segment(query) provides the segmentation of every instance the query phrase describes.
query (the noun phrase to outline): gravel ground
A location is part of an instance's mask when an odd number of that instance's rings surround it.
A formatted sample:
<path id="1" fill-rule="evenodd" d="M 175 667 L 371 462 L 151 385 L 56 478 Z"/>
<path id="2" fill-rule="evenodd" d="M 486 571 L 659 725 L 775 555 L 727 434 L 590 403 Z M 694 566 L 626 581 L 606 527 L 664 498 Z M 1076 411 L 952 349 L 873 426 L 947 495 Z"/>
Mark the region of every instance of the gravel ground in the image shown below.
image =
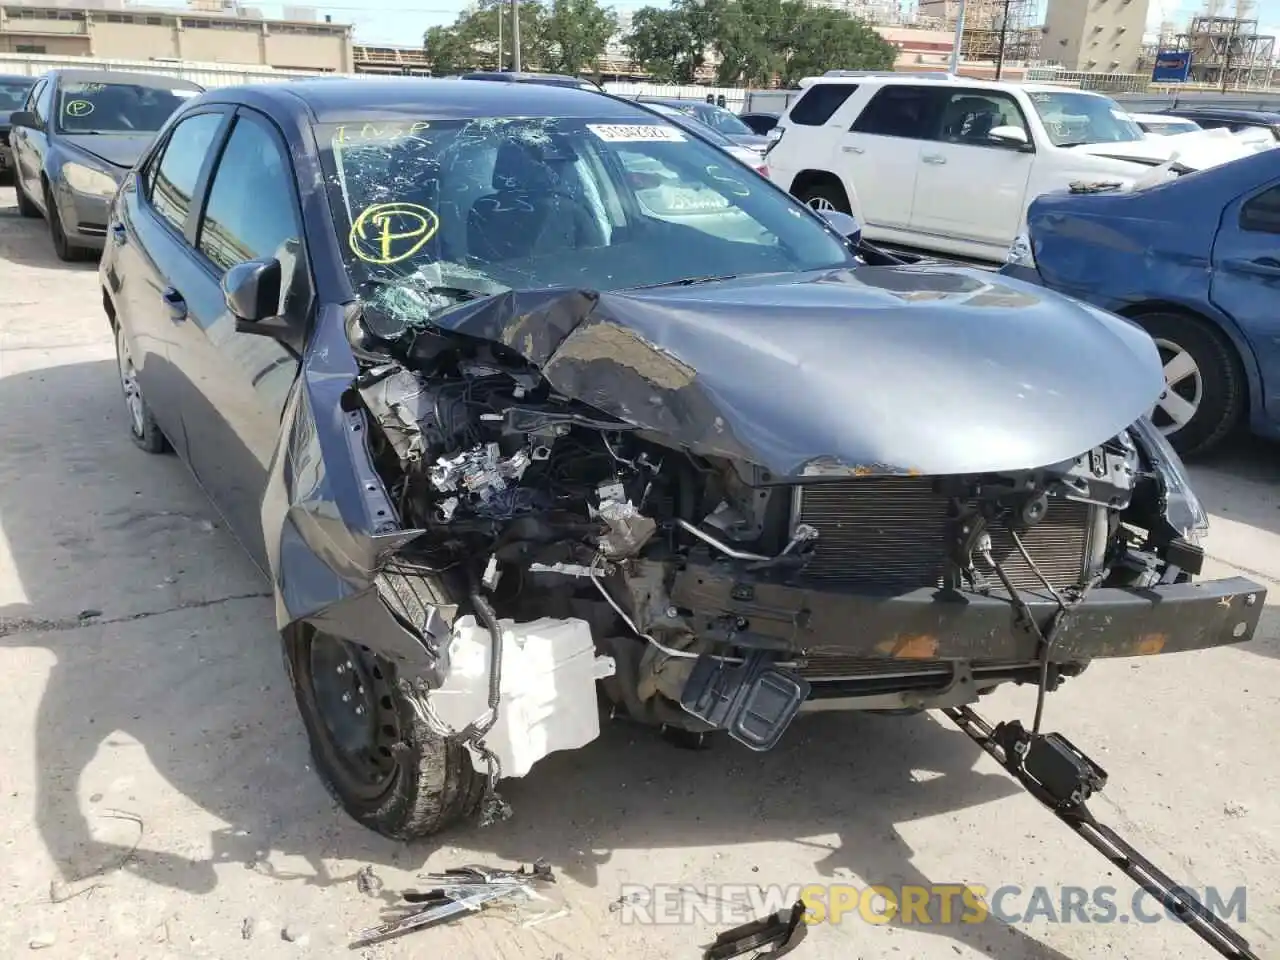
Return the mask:
<path id="1" fill-rule="evenodd" d="M 690 958 L 734 917 L 693 916 L 688 924 L 645 924 L 611 905 L 629 884 L 924 884 L 1019 885 L 1027 892 L 1002 904 L 1021 912 L 1039 884 L 1057 904 L 1065 887 L 1114 886 L 1119 915 L 1128 915 L 1133 886 L 1023 793 L 980 751 L 936 715 L 900 718 L 823 715 L 799 720 L 776 751 L 758 756 L 727 742 L 704 752 L 680 751 L 632 725 L 612 725 L 585 751 L 551 757 L 504 791 L 516 815 L 503 825 L 454 831 L 433 843 L 399 846 L 357 826 L 337 810 L 314 775 L 282 668 L 265 584 L 176 458 L 145 456 L 130 444 L 94 267 L 58 264 L 42 221 L 21 220 L 8 187 L 0 189 L 0 726 L 0 955 L 99 958 L 349 956 L 350 933 L 375 921 L 419 871 L 474 861 L 506 866 L 544 856 L 561 877 L 554 894 L 569 913 L 533 926 L 531 912 L 477 917 L 362 951 L 366 957 Z M 1194 472 L 1213 517 L 1211 574 L 1243 573 L 1266 580 L 1274 592 L 1258 639 L 1245 646 L 1152 659 L 1099 663 L 1050 699 L 1046 722 L 1092 754 L 1112 775 L 1096 812 L 1194 889 L 1247 887 L 1245 933 L 1265 957 L 1280 938 L 1280 782 L 1273 755 L 1280 726 L 1280 449 L 1243 440 Z M 1193 935 L 1174 922 L 1052 923 L 1042 917 L 1028 922 L 870 924 L 855 917 L 814 927 L 795 957 L 1168 958 L 1210 955 Z M 1029 715 L 1032 692 L 1011 689 L 983 704 L 992 719 Z M 368 865 L 386 885 L 379 894 L 356 880 Z"/>

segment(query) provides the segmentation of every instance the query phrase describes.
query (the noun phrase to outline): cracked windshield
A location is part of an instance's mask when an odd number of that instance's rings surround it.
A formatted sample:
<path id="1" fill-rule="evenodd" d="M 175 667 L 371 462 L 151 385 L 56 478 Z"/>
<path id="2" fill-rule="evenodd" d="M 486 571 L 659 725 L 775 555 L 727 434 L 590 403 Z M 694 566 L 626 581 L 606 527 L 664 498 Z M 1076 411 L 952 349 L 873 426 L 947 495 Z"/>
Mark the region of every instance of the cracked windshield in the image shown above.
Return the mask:
<path id="1" fill-rule="evenodd" d="M 353 285 L 391 327 L 424 323 L 453 304 L 514 289 L 569 288 L 608 290 L 713 277 L 818 269 L 851 262 L 842 241 L 748 167 L 662 122 L 634 124 L 580 118 L 524 120 L 495 118 L 486 120 L 334 125 L 323 132 L 331 148 L 331 195 Z"/>

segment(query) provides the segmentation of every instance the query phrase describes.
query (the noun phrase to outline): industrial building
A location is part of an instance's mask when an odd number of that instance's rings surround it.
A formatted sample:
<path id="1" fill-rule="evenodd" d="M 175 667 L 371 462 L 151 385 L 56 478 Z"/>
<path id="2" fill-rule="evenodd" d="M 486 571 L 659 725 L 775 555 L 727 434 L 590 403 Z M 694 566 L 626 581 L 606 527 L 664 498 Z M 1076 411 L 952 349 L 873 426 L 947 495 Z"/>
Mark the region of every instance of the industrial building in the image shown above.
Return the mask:
<path id="1" fill-rule="evenodd" d="M 1177 36 L 1174 45 L 1177 49 L 1191 52 L 1190 82 L 1224 85 L 1231 88 L 1269 85 L 1274 69 L 1276 36 L 1259 33 L 1259 22 L 1253 14 L 1255 6 L 1253 0 L 1237 0 L 1232 4 L 1230 17 L 1224 0 L 1206 0 L 1202 14 L 1191 17 L 1187 30 Z"/>
<path id="2" fill-rule="evenodd" d="M 267 19 L 260 10 L 229 0 L 192 0 L 185 6 L 164 7 L 136 6 L 117 0 L 0 0 L 0 52 L 84 57 L 219 62 L 329 72 L 353 72 L 352 26 L 333 22 L 307 7 L 285 7 L 283 19 Z"/>
<path id="3" fill-rule="evenodd" d="M 1082 0 L 1049 0 L 1046 12 L 1042 43 L 1042 57 L 1047 61 L 1063 65 L 1066 69 L 1093 73 L 1124 74 L 1138 72 L 1141 56 L 1150 0 L 1097 0 L 1087 3 Z"/>
<path id="4" fill-rule="evenodd" d="M 1035 0 L 968 0 L 964 7 L 964 17 L 960 52 L 963 60 L 973 62 L 1000 62 L 1004 64 L 1026 64 L 1041 57 L 1041 28 L 1035 21 Z M 959 0 L 919 0 L 917 25 L 954 31 L 960 11 Z M 1084 0 L 1066 0 L 1082 6 Z"/>

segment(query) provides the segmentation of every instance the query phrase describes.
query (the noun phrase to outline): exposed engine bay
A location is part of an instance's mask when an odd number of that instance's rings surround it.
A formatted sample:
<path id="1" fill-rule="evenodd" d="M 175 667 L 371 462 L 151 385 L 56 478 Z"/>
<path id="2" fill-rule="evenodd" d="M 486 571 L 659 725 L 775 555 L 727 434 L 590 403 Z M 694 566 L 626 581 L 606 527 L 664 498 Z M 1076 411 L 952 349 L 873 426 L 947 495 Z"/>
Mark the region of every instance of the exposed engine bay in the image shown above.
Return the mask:
<path id="1" fill-rule="evenodd" d="M 575 618 L 589 625 L 596 650 L 614 663 L 602 686 L 615 709 L 636 720 L 698 734 L 721 728 L 754 749 L 769 749 L 800 709 L 907 711 L 965 705 L 1004 682 L 1040 684 L 1043 691 L 1084 670 L 1094 650 L 1054 636 L 1065 616 L 1093 590 L 1187 583 L 1201 568 L 1193 513 L 1161 464 L 1162 440 L 1144 421 L 1068 461 L 1023 471 L 929 477 L 890 468 L 813 462 L 801 476 L 781 476 L 738 458 L 696 451 L 557 391 L 520 352 L 496 342 L 431 329 L 373 349 L 356 318 L 350 332 L 364 361 L 353 391 L 376 429 L 367 431 L 370 455 L 406 530 L 422 531 L 399 555 L 415 570 L 438 578 L 461 610 L 480 605 L 485 622 Z M 430 648 L 446 673 L 448 652 L 438 635 Z M 1103 655 L 1154 652 L 1133 647 Z"/>

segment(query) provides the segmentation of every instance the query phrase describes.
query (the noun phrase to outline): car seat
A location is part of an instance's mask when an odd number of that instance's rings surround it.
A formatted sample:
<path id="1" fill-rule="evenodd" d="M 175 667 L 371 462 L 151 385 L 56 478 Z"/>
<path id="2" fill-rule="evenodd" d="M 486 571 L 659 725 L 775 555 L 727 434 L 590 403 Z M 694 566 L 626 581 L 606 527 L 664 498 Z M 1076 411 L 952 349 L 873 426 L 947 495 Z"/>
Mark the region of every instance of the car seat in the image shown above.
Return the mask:
<path id="1" fill-rule="evenodd" d="M 562 250 L 601 245 L 604 241 L 601 228 L 589 205 L 576 188 L 577 179 L 572 169 L 572 160 L 550 161 L 538 155 L 531 146 L 516 140 L 506 139 L 498 146 L 492 177 L 493 192 L 474 201 L 467 217 L 468 255 L 483 262 L 499 262 Z"/>

